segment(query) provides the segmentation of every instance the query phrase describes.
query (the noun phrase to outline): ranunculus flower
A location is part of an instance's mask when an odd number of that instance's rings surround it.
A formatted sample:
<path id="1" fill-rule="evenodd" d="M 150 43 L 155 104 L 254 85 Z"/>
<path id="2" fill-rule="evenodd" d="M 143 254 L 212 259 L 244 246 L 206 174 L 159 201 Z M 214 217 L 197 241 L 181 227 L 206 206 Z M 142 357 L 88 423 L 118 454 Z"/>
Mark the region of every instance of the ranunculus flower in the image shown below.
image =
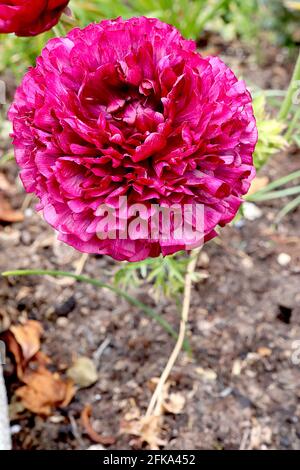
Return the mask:
<path id="1" fill-rule="evenodd" d="M 61 240 L 84 252 L 112 255 L 116 259 L 133 261 L 189 248 L 189 241 L 184 237 L 177 241 L 158 236 L 145 238 L 145 224 L 139 236 L 113 239 L 104 238 L 109 229 L 101 224 L 105 215 L 98 208 L 104 204 L 116 208 L 120 196 L 128 198 L 128 206 L 138 202 L 146 207 L 141 219 L 148 222 L 159 206 L 175 204 L 179 207 L 202 205 L 204 209 L 204 239 L 208 240 L 216 235 L 215 229 L 218 224 L 223 226 L 233 219 L 241 203 L 241 196 L 247 192 L 255 172 L 252 161 L 252 155 L 257 139 L 257 131 L 251 103 L 251 97 L 245 86 L 222 61 L 215 57 L 203 57 L 195 52 L 195 43 L 183 39 L 176 29 L 155 19 L 142 18 L 120 19 L 93 24 L 82 30 L 74 29 L 66 37 L 50 40 L 37 60 L 37 65 L 26 74 L 16 94 L 9 116 L 13 123 L 15 154 L 21 169 L 21 177 L 27 191 L 35 193 L 40 200 L 39 209 L 43 211 L 46 221 L 58 231 Z M 123 214 L 116 220 L 121 228 L 128 222 Z M 191 215 L 189 222 L 191 229 L 196 224 L 195 217 Z"/>
<path id="2" fill-rule="evenodd" d="M 62 13 L 69 2 L 69 0 L 10 0 L 2 1 L 0 0 L 0 33 L 14 33 L 18 36 L 35 36 L 50 29 L 57 24 Z"/>

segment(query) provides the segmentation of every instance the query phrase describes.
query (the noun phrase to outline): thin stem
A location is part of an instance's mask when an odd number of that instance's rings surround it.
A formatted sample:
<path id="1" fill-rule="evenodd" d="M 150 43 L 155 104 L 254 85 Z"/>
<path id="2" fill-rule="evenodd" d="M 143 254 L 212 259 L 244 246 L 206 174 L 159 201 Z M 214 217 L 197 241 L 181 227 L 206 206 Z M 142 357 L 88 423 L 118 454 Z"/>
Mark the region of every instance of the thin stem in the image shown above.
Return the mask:
<path id="1" fill-rule="evenodd" d="M 57 26 L 55 26 L 52 28 L 52 32 L 53 31 L 55 36 L 58 38 L 62 37 L 61 36 L 60 32 Z"/>
<path id="2" fill-rule="evenodd" d="M 14 271 L 10 271 L 4 272 L 1 275 L 5 277 L 12 276 L 45 275 L 48 275 L 56 277 L 67 277 L 75 279 L 80 282 L 87 283 L 98 287 L 105 288 L 115 293 L 126 300 L 129 303 L 139 308 L 148 316 L 152 318 L 158 322 L 172 337 L 177 339 L 178 335 L 171 325 L 159 315 L 151 308 L 146 305 L 137 299 L 133 297 L 126 292 L 122 290 L 117 287 L 105 283 L 97 279 L 90 278 L 82 275 L 78 275 L 75 273 L 61 271 L 51 270 L 18 270 Z M 190 347 L 187 340 L 185 340 L 184 347 L 187 352 L 190 352 Z"/>
<path id="3" fill-rule="evenodd" d="M 186 330 L 190 306 L 192 282 L 193 274 L 195 270 L 198 258 L 198 255 L 201 249 L 201 247 L 192 251 L 191 258 L 187 268 L 187 272 L 185 280 L 185 285 L 180 327 L 178 338 L 174 348 L 170 356 L 151 399 L 145 416 L 147 417 L 160 415 L 161 406 L 163 398 L 163 392 L 164 386 L 167 381 L 169 376 L 183 346 L 184 339 L 186 335 Z"/>
<path id="4" fill-rule="evenodd" d="M 300 106 L 295 113 L 293 118 L 290 123 L 284 137 L 289 142 L 293 134 L 293 132 L 295 128 L 297 125 L 300 115 Z"/>
<path id="5" fill-rule="evenodd" d="M 77 275 L 81 275 L 83 271 L 85 265 L 88 259 L 89 255 L 87 253 L 83 253 L 78 262 L 76 267 L 75 274 Z"/>
<path id="6" fill-rule="evenodd" d="M 298 59 L 297 59 L 293 74 L 288 88 L 286 96 L 282 104 L 281 108 L 279 112 L 278 119 L 281 121 L 285 121 L 289 114 L 292 106 L 293 104 L 293 96 L 295 92 L 295 84 L 299 89 L 300 85 L 300 50 L 299 52 Z"/>

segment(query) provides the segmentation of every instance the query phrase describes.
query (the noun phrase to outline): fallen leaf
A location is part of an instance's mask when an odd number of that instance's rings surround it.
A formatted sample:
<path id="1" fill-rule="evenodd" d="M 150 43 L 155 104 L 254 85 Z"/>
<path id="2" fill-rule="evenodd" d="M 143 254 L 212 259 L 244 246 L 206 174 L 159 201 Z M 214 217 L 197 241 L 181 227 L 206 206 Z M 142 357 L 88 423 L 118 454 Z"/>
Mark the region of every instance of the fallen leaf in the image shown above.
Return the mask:
<path id="1" fill-rule="evenodd" d="M 104 445 L 111 445 L 115 443 L 116 442 L 116 438 L 112 436 L 103 436 L 98 433 L 94 430 L 90 421 L 90 418 L 92 413 L 92 409 L 91 405 L 87 404 L 84 408 L 81 413 L 81 421 L 83 428 L 84 426 L 85 431 L 93 442 Z"/>
<path id="2" fill-rule="evenodd" d="M 141 444 L 145 443 L 148 444 L 151 450 L 159 450 L 159 448 L 166 445 L 166 441 L 162 440 L 160 436 L 163 422 L 162 416 L 153 416 L 145 416 L 137 420 L 129 421 L 123 420 L 121 421 L 120 432 L 124 434 L 128 434 L 139 438 Z"/>
<path id="3" fill-rule="evenodd" d="M 176 414 L 180 414 L 182 411 L 184 407 L 185 403 L 185 399 L 183 395 L 179 393 L 171 393 L 169 396 L 164 398 L 162 405 L 165 410 L 169 413 Z"/>
<path id="4" fill-rule="evenodd" d="M 148 444 L 151 450 L 157 450 L 166 445 L 166 442 L 161 438 L 161 434 L 163 425 L 164 415 L 166 413 L 178 414 L 182 412 L 185 404 L 185 397 L 180 393 L 170 393 L 169 390 L 173 384 L 171 381 L 167 381 L 164 385 L 160 399 L 158 401 L 158 406 L 152 416 L 142 416 L 135 404 L 132 408 L 132 410 L 126 413 L 125 418 L 121 421 L 120 432 L 138 437 L 138 441 L 134 444 L 140 444 L 140 448 L 144 442 Z M 149 387 L 153 392 L 158 383 L 159 379 L 155 377 L 149 381 Z"/>
<path id="5" fill-rule="evenodd" d="M 9 202 L 5 199 L 3 195 L 0 194 L 0 221 L 10 223 L 20 222 L 24 220 L 24 216 L 22 212 L 20 210 L 16 210 L 12 208 Z"/>
<path id="6" fill-rule="evenodd" d="M 47 364 L 51 363 L 51 359 L 40 350 L 41 345 L 40 341 L 43 330 L 40 322 L 29 320 L 24 324 L 11 326 L 9 330 L 3 336 L 6 342 L 7 348 L 13 355 L 15 359 L 18 378 L 25 384 L 18 388 L 14 395 L 22 400 L 22 405 L 29 410 L 37 414 L 49 416 L 55 407 L 63 407 L 68 405 L 72 399 L 75 393 L 74 383 L 71 379 L 63 380 L 58 373 L 51 372 L 46 368 Z"/>
<path id="7" fill-rule="evenodd" d="M 13 335 L 21 348 L 24 360 L 27 362 L 40 350 L 40 339 L 43 332 L 43 329 L 41 325 L 38 321 L 28 320 L 25 324 L 17 325 L 11 325 L 10 331 Z"/>
<path id="8" fill-rule="evenodd" d="M 72 380 L 63 381 L 57 373 L 54 374 L 44 367 L 40 366 L 37 371 L 27 371 L 23 377 L 23 381 L 26 385 L 21 387 L 16 390 L 16 396 L 22 399 L 23 405 L 29 410 L 37 414 L 47 416 L 51 415 L 53 408 L 58 407 L 64 407 L 68 405 L 72 399 L 75 393 L 75 389 Z"/>
<path id="9" fill-rule="evenodd" d="M 1 337 L 5 342 L 7 350 L 11 352 L 14 358 L 16 365 L 16 369 L 18 378 L 21 380 L 23 376 L 25 364 L 24 365 L 24 360 L 21 348 L 13 335 L 10 331 L 6 331 Z"/>
<path id="10" fill-rule="evenodd" d="M 260 425 L 257 421 L 257 424 L 251 429 L 250 440 L 249 450 L 258 450 L 262 448 L 262 445 L 270 445 L 272 441 L 272 438 L 273 432 L 271 428 L 267 426 L 264 426 Z"/>
<path id="11" fill-rule="evenodd" d="M 205 369 L 201 367 L 197 367 L 195 370 L 199 376 L 200 375 L 204 380 L 209 381 L 215 381 L 217 378 L 217 373 L 213 370 L 209 368 Z"/>
<path id="12" fill-rule="evenodd" d="M 269 178 L 265 176 L 259 177 L 257 176 L 252 182 L 251 186 L 248 192 L 248 195 L 251 195 L 264 188 L 268 185 L 269 181 Z"/>
<path id="13" fill-rule="evenodd" d="M 98 379 L 98 375 L 96 367 L 94 363 L 90 358 L 86 357 L 79 357 L 75 362 L 72 367 L 69 368 L 67 372 L 67 376 L 73 380 L 76 385 L 80 388 L 85 388 L 90 386 L 96 383 Z"/>

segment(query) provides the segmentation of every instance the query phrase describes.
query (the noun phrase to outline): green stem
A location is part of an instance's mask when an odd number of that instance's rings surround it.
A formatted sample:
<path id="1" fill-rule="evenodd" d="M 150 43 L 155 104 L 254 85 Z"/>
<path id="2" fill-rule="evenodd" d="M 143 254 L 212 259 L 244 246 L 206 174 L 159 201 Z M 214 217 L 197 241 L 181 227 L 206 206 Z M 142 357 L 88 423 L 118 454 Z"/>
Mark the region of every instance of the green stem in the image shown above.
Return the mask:
<path id="1" fill-rule="evenodd" d="M 295 113 L 293 118 L 290 123 L 284 137 L 285 137 L 286 141 L 290 142 L 291 136 L 292 138 L 293 132 L 294 130 L 297 125 L 300 115 L 300 106 Z"/>
<path id="2" fill-rule="evenodd" d="M 293 104 L 293 96 L 295 92 L 295 82 L 300 81 L 300 51 L 299 52 L 298 58 L 297 60 L 291 80 L 288 88 L 286 96 L 282 104 L 281 108 L 279 112 L 278 119 L 282 121 L 285 121 L 289 114 L 292 106 Z M 300 82 L 299 82 L 298 86 L 300 86 Z"/>
<path id="3" fill-rule="evenodd" d="M 51 270 L 17 270 L 15 271 L 11 271 L 3 272 L 1 275 L 5 277 L 12 276 L 45 275 L 48 275 L 56 277 L 67 277 L 72 278 L 80 282 L 87 283 L 99 287 L 108 289 L 113 292 L 122 297 L 129 303 L 139 308 L 148 316 L 152 318 L 158 322 L 173 338 L 177 339 L 178 337 L 177 333 L 170 324 L 159 315 L 152 309 L 137 299 L 131 296 L 124 291 L 118 288 L 105 283 L 99 280 L 91 278 L 81 275 L 77 275 L 74 273 L 61 271 Z M 190 347 L 186 339 L 185 342 L 185 350 L 190 353 Z"/>
<path id="4" fill-rule="evenodd" d="M 54 34 L 55 37 L 60 38 L 61 36 L 58 26 L 57 25 L 53 27 L 52 30 Z"/>

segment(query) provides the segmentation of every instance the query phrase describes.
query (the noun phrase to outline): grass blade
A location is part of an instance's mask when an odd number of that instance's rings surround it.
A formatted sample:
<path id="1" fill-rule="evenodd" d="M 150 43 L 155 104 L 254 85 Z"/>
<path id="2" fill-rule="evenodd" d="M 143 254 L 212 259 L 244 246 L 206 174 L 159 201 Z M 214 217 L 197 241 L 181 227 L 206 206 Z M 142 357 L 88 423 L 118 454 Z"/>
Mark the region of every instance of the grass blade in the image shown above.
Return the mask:
<path id="1" fill-rule="evenodd" d="M 254 194 L 253 194 L 246 199 L 249 201 L 258 202 L 263 201 L 267 201 L 275 199 L 280 198 L 291 196 L 300 193 L 300 185 L 276 191 L 264 192 L 258 192 Z"/>
<path id="2" fill-rule="evenodd" d="M 277 215 L 275 219 L 275 224 L 277 224 L 289 213 L 295 209 L 300 205 L 300 196 L 297 197 L 285 205 L 280 211 Z"/>
<path id="3" fill-rule="evenodd" d="M 265 193 L 282 186 L 286 184 L 295 179 L 300 178 L 300 170 L 298 170 L 278 179 L 270 183 L 263 188 L 253 194 L 246 197 L 246 199 L 249 199 L 258 195 Z"/>
<path id="4" fill-rule="evenodd" d="M 126 292 L 120 289 L 119 288 L 103 282 L 97 279 L 89 278 L 89 277 L 69 272 L 52 270 L 17 270 L 13 271 L 2 272 L 2 276 L 6 277 L 11 276 L 19 276 L 42 275 L 49 275 L 55 277 L 67 277 L 72 278 L 79 282 L 87 283 L 93 285 L 97 287 L 105 288 L 112 291 L 118 295 L 123 298 L 129 303 L 137 307 L 141 310 L 147 315 L 159 323 L 173 338 L 177 339 L 178 336 L 177 333 L 170 324 L 159 315 L 151 308 L 137 299 L 133 297 Z M 186 339 L 185 342 L 185 350 L 190 353 L 190 347 Z"/>

